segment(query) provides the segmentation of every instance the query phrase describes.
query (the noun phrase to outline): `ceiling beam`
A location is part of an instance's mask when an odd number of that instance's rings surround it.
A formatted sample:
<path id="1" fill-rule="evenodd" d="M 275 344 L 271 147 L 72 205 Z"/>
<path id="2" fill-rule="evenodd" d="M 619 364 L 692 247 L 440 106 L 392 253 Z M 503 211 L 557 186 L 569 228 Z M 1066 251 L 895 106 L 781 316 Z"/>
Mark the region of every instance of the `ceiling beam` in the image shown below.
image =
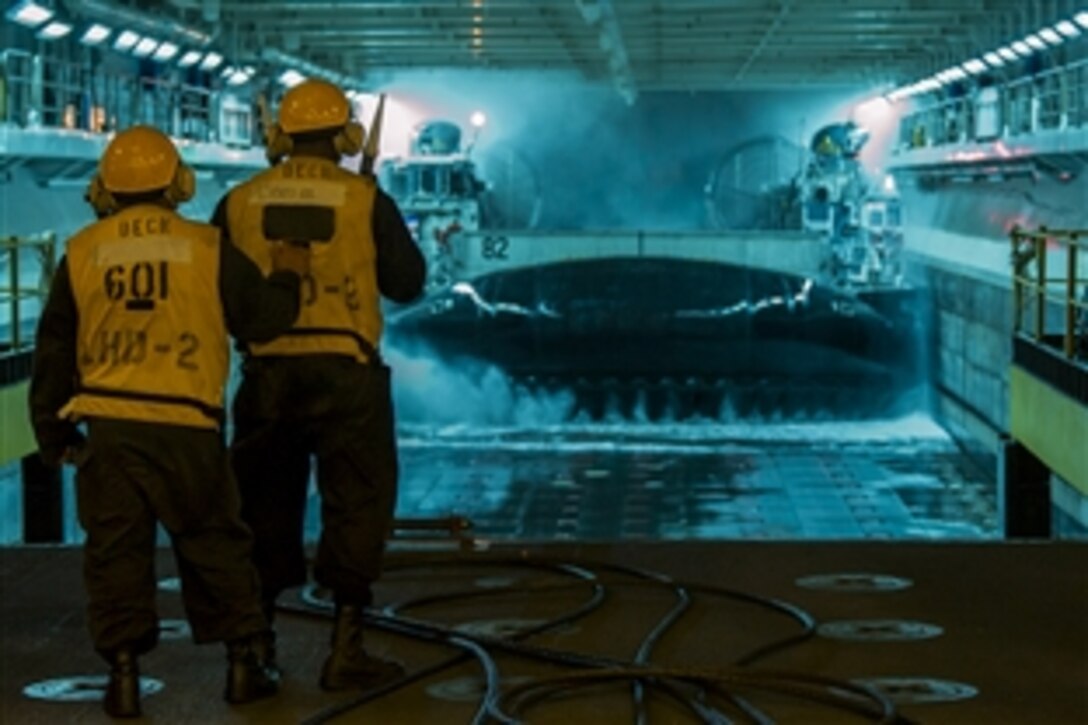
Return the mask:
<path id="1" fill-rule="evenodd" d="M 617 91 L 628 105 L 634 104 L 638 92 L 631 69 L 629 58 L 611 0 L 575 0 L 575 4 L 587 25 L 597 30 L 599 34 L 598 43 L 606 58 L 606 63 Z"/>
<path id="2" fill-rule="evenodd" d="M 689 87 L 744 88 L 771 84 L 840 85 L 921 76 L 934 67 L 990 46 L 992 38 L 1003 39 L 1027 20 L 1012 23 L 1029 9 L 1030 19 L 1060 5 L 1074 7 L 1075 0 L 665 0 L 268 0 L 163 0 L 63 0 L 67 4 L 111 3 L 144 8 L 161 4 L 177 21 L 198 22 L 218 5 L 219 22 L 207 27 L 230 29 L 235 48 L 258 56 L 263 48 L 275 48 L 335 68 L 387 72 L 400 68 L 434 68 L 569 71 L 593 82 L 610 82 L 631 101 L 639 90 Z"/>
<path id="3" fill-rule="evenodd" d="M 542 20 L 562 47 L 571 63 L 581 74 L 584 78 L 589 79 L 594 77 L 593 67 L 581 50 L 580 44 L 576 42 L 574 35 L 562 14 L 556 12 L 551 8 L 546 6 L 537 9 Z"/>
<path id="4" fill-rule="evenodd" d="M 759 41 L 753 48 L 748 57 L 734 75 L 734 81 L 740 81 L 756 59 L 776 32 L 786 16 L 789 12 L 793 0 L 786 0 L 782 2 L 776 15 L 767 27 Z"/>

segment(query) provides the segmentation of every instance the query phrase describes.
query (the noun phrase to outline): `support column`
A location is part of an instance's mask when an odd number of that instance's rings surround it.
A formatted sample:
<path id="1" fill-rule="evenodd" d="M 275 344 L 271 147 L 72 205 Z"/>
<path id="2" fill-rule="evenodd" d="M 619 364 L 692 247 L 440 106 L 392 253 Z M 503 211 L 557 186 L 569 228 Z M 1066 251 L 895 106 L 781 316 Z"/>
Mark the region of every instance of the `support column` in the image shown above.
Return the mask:
<path id="1" fill-rule="evenodd" d="M 61 472 L 60 468 L 46 465 L 36 452 L 21 458 L 21 468 L 23 487 L 23 539 L 25 543 L 58 543 L 63 541 L 63 500 Z"/>
<path id="2" fill-rule="evenodd" d="M 1000 512 L 1006 538 L 1051 538 L 1051 506 L 1050 487 L 1051 471 L 1045 464 L 1020 442 L 1008 438 L 1003 445 L 999 471 L 999 499 Z"/>

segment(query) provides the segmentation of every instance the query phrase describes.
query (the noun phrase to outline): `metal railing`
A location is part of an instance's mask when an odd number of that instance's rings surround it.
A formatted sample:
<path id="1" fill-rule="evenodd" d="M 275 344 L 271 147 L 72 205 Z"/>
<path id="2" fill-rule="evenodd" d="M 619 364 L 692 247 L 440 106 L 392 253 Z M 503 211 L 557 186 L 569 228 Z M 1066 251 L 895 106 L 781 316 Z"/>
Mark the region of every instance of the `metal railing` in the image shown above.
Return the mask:
<path id="1" fill-rule="evenodd" d="M 1045 344 L 1060 337 L 1062 350 L 1067 358 L 1088 357 L 1088 252 L 1088 230 L 1049 230 L 1041 228 L 1036 232 L 1014 229 L 1010 233 L 1012 248 L 1014 305 L 1014 334 L 1026 332 L 1025 313 L 1032 307 L 1030 334 L 1038 344 Z M 1064 275 L 1049 277 L 1050 261 L 1057 257 L 1059 266 L 1064 261 Z M 1061 309 L 1060 333 L 1054 330 L 1053 317 L 1047 314 L 1050 307 Z"/>
<path id="2" fill-rule="evenodd" d="M 247 147 L 252 143 L 253 112 L 249 107 L 241 124 L 234 118 L 229 129 L 223 128 L 221 96 L 210 86 L 185 83 L 173 76 L 137 77 L 109 70 L 104 65 L 70 61 L 11 48 L 0 51 L 0 123 L 23 128 L 57 128 L 105 133 L 142 123 L 156 126 L 173 137 L 206 142 L 220 142 Z"/>
<path id="3" fill-rule="evenodd" d="M 8 324 L 0 324 L 0 353 L 17 351 L 32 346 L 33 339 L 24 339 L 22 334 L 23 302 L 27 300 L 36 300 L 42 305 L 48 295 L 56 265 L 56 236 L 52 231 L 26 237 L 9 237 L 0 239 L 0 269 L 7 268 L 0 286 L 0 309 L 6 308 L 8 313 Z M 32 283 L 27 284 L 25 278 L 33 274 L 33 267 L 37 267 L 38 273 Z"/>
<path id="4" fill-rule="evenodd" d="M 919 148 L 1009 138 L 1053 130 L 1088 127 L 1088 58 L 1038 73 L 974 91 L 972 95 L 943 100 L 903 118 L 900 123 L 899 146 L 903 149 Z"/>

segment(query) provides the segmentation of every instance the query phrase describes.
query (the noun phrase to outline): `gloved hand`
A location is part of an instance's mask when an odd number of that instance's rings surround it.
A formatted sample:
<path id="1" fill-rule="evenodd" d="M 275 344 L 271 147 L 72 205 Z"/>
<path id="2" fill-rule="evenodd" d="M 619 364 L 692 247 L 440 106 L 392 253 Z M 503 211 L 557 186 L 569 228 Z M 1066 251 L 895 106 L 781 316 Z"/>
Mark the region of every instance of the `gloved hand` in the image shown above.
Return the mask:
<path id="1" fill-rule="evenodd" d="M 90 456 L 89 450 L 84 442 L 76 446 L 68 446 L 65 450 L 61 458 L 61 463 L 71 465 L 78 467 L 82 466 Z"/>
<path id="2" fill-rule="evenodd" d="M 310 261 L 311 255 L 309 246 L 279 242 L 273 242 L 271 249 L 272 271 L 291 271 L 302 277 L 308 275 L 310 271 Z"/>
<path id="3" fill-rule="evenodd" d="M 76 427 L 65 422 L 60 422 L 55 432 L 49 429 L 54 434 L 43 438 L 39 440 L 39 454 L 44 463 L 50 466 L 59 466 L 63 464 L 81 465 L 89 456 L 89 451 L 86 445 L 86 440 Z"/>

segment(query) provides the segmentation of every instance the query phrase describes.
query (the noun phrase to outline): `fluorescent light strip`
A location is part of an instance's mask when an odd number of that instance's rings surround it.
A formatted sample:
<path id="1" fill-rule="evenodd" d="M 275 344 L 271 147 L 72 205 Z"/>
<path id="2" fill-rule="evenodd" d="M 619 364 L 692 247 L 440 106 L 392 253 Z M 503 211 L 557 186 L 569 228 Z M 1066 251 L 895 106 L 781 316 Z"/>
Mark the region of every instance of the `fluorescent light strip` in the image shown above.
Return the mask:
<path id="1" fill-rule="evenodd" d="M 1027 45 L 1036 50 L 1043 50 L 1047 47 L 1045 42 L 1036 34 L 1031 34 L 1024 38 L 1024 41 Z"/>
<path id="2" fill-rule="evenodd" d="M 161 62 L 166 62 L 173 58 L 179 51 L 179 47 L 175 44 L 165 40 L 155 51 L 152 56 L 153 60 Z"/>
<path id="3" fill-rule="evenodd" d="M 47 40 L 53 40 L 65 37 L 72 31 L 73 27 L 70 23 L 59 21 L 51 21 L 36 33 L 36 37 Z"/>
<path id="4" fill-rule="evenodd" d="M 159 41 L 150 37 L 145 37 L 140 40 L 132 50 L 132 55 L 139 57 L 146 57 L 159 45 Z"/>
<path id="5" fill-rule="evenodd" d="M 1043 28 L 1037 33 L 1043 40 L 1052 45 L 1058 45 L 1064 42 L 1064 38 L 1052 28 Z"/>
<path id="6" fill-rule="evenodd" d="M 82 44 L 90 46 L 98 45 L 105 41 L 111 35 L 112 31 L 109 27 L 98 23 L 94 23 L 85 30 L 80 40 Z"/>
<path id="7" fill-rule="evenodd" d="M 117 37 L 113 45 L 114 49 L 122 52 L 130 50 L 133 47 L 139 42 L 140 37 L 137 33 L 127 30 L 125 30 Z"/>
<path id="8" fill-rule="evenodd" d="M 1081 32 L 1074 23 L 1068 20 L 1062 20 L 1054 26 L 1057 31 L 1063 35 L 1070 38 L 1074 38 L 1080 36 Z"/>
<path id="9" fill-rule="evenodd" d="M 278 79 L 281 84 L 287 87 L 292 87 L 300 83 L 305 80 L 305 76 L 298 71 L 293 69 L 289 69 L 280 74 Z"/>
<path id="10" fill-rule="evenodd" d="M 983 73 L 991 66 L 995 68 L 1004 66 L 1006 62 L 1014 62 L 1023 57 L 1031 56 L 1037 51 L 1046 50 L 1050 46 L 1060 45 L 1067 38 L 1075 38 L 1081 36 L 1082 32 L 1076 25 L 1088 29 L 1088 11 L 1082 11 L 1073 16 L 1073 20 L 1064 20 L 1002 47 L 984 54 L 979 58 L 970 59 L 959 66 L 948 68 L 930 77 L 896 89 L 887 94 L 886 98 L 894 101 L 932 90 L 939 89 L 942 85 L 967 78 L 969 73 L 976 75 Z"/>
<path id="11" fill-rule="evenodd" d="M 199 51 L 191 50 L 183 54 L 178 63 L 178 67 L 189 67 L 197 63 L 201 58 L 203 54 Z"/>
<path id="12" fill-rule="evenodd" d="M 6 18 L 26 27 L 35 28 L 53 17 L 54 13 L 52 9 L 31 1 L 24 0 L 10 7 L 5 14 Z"/>
<path id="13" fill-rule="evenodd" d="M 222 55 L 212 51 L 207 53 L 200 65 L 200 70 L 210 71 L 215 69 L 222 63 L 223 59 Z"/>
<path id="14" fill-rule="evenodd" d="M 967 61 L 962 64 L 962 68 L 972 74 L 980 74 L 986 71 L 987 67 L 983 61 L 976 58 Z"/>

